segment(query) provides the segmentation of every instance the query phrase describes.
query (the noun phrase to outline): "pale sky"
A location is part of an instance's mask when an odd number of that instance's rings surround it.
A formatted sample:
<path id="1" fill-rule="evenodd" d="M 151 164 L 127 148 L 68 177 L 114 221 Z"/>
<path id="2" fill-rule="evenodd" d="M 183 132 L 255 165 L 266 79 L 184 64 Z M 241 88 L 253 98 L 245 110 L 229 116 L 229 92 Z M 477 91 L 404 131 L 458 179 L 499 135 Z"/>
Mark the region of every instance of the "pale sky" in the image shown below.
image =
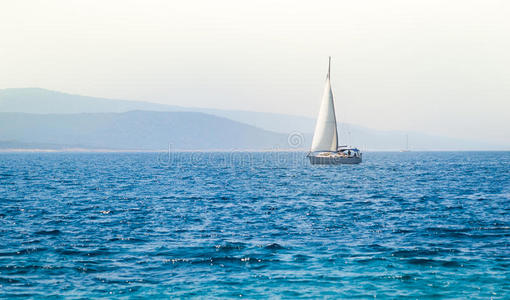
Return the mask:
<path id="1" fill-rule="evenodd" d="M 333 56 L 332 83 L 336 99 L 337 113 L 339 120 L 373 128 L 406 130 L 510 145 L 510 1 L 480 0 L 290 1 L 128 1 L 60 0 L 35 1 L 13 0 L 0 2 L 0 88 L 38 87 L 84 95 L 165 103 L 174 105 L 286 113 L 314 117 L 318 111 L 326 73 L 328 56 Z"/>

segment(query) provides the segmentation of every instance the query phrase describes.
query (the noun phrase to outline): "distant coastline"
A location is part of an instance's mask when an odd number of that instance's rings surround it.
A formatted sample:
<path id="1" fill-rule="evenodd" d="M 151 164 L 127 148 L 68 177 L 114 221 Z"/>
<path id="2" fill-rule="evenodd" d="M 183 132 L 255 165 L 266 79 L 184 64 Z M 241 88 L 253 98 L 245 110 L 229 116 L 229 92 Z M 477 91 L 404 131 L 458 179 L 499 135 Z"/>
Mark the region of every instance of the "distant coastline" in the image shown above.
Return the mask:
<path id="1" fill-rule="evenodd" d="M 227 149 L 242 149 L 242 151 L 263 151 L 309 149 L 316 120 L 309 117 L 271 113 L 172 106 L 147 102 L 109 99 L 75 95 L 36 88 L 20 88 L 18 89 L 0 89 L 0 149 L 12 149 L 8 151 L 70 152 L 67 149 L 76 152 L 155 152 L 168 148 L 169 144 L 184 151 L 229 151 Z M 406 136 L 409 136 L 409 148 L 414 151 L 450 151 L 503 150 L 510 149 L 510 141 L 497 144 L 483 141 L 473 141 L 409 131 L 388 131 L 368 128 L 353 124 L 342 123 L 338 125 L 339 142 L 343 144 L 356 145 L 364 151 L 398 151 L 406 147 Z"/>
<path id="2" fill-rule="evenodd" d="M 0 147 L 0 154 L 3 153 L 166 153 L 170 152 L 166 149 L 152 150 L 136 150 L 114 149 L 97 149 L 75 148 L 51 149 L 40 149 L 18 148 L 9 148 L 1 149 Z M 170 151 L 176 153 L 226 153 L 231 152 L 250 153 L 283 152 L 300 152 L 305 153 L 309 150 L 303 149 L 255 149 L 198 149 L 194 150 L 180 149 Z M 408 152 L 402 153 L 403 156 L 407 153 L 434 152 L 509 152 L 510 148 L 508 149 L 472 149 L 468 150 L 462 149 L 437 149 L 415 150 Z M 364 149 L 363 152 L 372 152 L 377 153 L 381 152 L 396 153 L 401 153 L 400 149 Z"/>

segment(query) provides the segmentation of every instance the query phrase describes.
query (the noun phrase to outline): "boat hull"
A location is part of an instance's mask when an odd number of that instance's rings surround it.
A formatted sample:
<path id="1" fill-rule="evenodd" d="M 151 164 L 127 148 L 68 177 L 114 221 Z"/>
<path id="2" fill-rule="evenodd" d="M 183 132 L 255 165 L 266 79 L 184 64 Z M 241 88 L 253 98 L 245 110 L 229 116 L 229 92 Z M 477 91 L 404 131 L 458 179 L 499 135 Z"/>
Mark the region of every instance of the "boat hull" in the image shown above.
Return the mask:
<path id="1" fill-rule="evenodd" d="M 362 162 L 362 158 L 360 157 L 348 157 L 328 156 L 308 156 L 311 164 L 316 165 L 328 165 L 349 164 L 358 164 Z"/>

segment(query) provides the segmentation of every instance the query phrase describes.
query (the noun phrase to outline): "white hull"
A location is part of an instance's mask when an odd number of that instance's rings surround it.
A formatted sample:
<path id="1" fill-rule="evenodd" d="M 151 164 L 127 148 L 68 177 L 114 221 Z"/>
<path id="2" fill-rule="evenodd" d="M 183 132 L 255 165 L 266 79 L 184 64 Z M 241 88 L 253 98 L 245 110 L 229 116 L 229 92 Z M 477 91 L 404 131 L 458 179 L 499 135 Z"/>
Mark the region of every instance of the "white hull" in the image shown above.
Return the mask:
<path id="1" fill-rule="evenodd" d="M 358 164 L 362 162 L 362 157 L 351 157 L 329 156 L 318 156 L 308 155 L 311 164 L 335 165 L 340 164 Z"/>

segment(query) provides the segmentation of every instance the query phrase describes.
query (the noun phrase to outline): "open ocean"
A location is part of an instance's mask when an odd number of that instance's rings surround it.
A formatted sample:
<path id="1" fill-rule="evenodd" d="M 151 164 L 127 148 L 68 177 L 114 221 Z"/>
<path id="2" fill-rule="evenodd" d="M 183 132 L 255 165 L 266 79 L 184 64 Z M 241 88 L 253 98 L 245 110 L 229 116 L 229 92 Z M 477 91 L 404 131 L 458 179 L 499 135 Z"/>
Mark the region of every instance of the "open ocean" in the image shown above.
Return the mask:
<path id="1" fill-rule="evenodd" d="M 457 298 L 510 299 L 510 152 L 417 152 L 401 153 L 367 152 L 361 165 L 310 166 L 302 153 L 2 153 L 0 157 L 0 298 L 53 296 L 78 298 L 103 297 L 291 298 Z"/>

